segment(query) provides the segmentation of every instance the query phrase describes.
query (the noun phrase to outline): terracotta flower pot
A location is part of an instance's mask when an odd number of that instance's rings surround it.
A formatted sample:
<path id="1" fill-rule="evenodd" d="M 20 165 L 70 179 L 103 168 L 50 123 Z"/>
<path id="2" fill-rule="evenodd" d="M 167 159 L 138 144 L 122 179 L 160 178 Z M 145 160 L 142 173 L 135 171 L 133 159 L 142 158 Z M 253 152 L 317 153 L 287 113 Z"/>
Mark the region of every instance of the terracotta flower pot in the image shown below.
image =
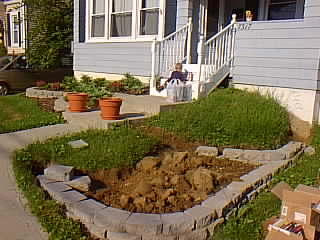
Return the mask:
<path id="1" fill-rule="evenodd" d="M 99 103 L 101 111 L 101 115 L 102 119 L 107 120 L 116 120 L 120 118 L 120 108 L 122 104 L 122 99 L 120 98 L 115 98 L 109 97 L 111 98 L 103 98 L 99 100 Z"/>
<path id="2" fill-rule="evenodd" d="M 72 112 L 83 112 L 87 111 L 88 94 L 82 93 L 69 93 L 67 96 L 69 104 L 69 110 Z"/>

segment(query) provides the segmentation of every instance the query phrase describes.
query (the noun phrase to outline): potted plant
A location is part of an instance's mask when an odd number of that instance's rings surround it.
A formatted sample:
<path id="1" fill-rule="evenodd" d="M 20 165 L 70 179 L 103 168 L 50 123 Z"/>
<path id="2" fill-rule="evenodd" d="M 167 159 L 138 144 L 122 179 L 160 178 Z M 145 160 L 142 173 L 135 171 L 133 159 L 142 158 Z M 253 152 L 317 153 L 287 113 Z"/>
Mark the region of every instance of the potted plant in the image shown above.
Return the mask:
<path id="1" fill-rule="evenodd" d="M 69 93 L 68 92 L 67 97 L 69 104 L 69 108 L 70 112 L 84 112 L 88 110 L 87 104 L 89 96 L 87 93 L 75 92 L 77 93 Z"/>
<path id="2" fill-rule="evenodd" d="M 112 97 L 111 93 L 109 96 L 105 96 L 102 98 L 100 98 L 99 103 L 101 111 L 101 116 L 103 120 L 118 120 L 120 117 L 120 108 L 122 104 L 122 100 L 123 99 L 119 98 Z"/>
<path id="3" fill-rule="evenodd" d="M 85 89 L 82 83 L 78 81 L 77 81 L 75 77 L 65 77 L 62 85 L 64 89 L 68 92 L 67 96 L 67 100 L 69 103 L 69 110 L 72 112 L 84 112 L 88 110 L 87 104 L 89 98 L 89 94 L 84 91 Z"/>

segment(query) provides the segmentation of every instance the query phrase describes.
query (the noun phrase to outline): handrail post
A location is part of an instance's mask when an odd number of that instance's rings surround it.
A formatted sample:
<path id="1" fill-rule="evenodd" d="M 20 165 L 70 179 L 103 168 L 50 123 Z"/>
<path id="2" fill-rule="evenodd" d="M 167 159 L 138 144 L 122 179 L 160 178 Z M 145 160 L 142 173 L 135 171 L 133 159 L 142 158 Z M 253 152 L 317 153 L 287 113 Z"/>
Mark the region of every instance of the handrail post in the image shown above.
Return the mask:
<path id="1" fill-rule="evenodd" d="M 150 89 L 150 93 L 152 93 L 156 88 L 156 49 L 157 41 L 155 38 L 152 43 L 151 51 L 152 53 L 152 70 L 151 74 Z"/>
<path id="2" fill-rule="evenodd" d="M 198 64 L 201 64 L 199 65 L 203 64 L 204 47 L 205 42 L 204 41 L 204 37 L 205 36 L 201 35 L 199 40 L 198 47 Z"/>
<path id="3" fill-rule="evenodd" d="M 188 23 L 188 27 L 187 44 L 187 58 L 186 62 L 187 64 L 191 64 L 191 59 L 192 43 L 192 34 L 193 28 L 192 23 L 192 19 L 190 16 Z"/>
<path id="4" fill-rule="evenodd" d="M 237 27 L 236 29 L 237 18 L 236 20 L 237 16 L 238 15 L 234 14 L 232 16 L 232 22 L 233 26 L 231 30 L 231 47 L 230 52 L 231 50 L 230 63 L 230 76 L 232 76 L 232 74 L 234 66 L 235 49 L 236 35 Z"/>

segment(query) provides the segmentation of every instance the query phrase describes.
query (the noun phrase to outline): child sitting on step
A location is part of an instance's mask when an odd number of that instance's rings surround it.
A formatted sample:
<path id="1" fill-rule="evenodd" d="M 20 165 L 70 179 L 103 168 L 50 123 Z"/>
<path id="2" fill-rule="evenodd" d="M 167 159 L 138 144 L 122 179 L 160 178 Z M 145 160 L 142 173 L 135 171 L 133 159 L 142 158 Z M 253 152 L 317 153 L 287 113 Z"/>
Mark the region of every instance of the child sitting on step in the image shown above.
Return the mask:
<path id="1" fill-rule="evenodd" d="M 187 80 L 185 75 L 186 74 L 182 72 L 183 68 L 182 64 L 181 63 L 177 63 L 175 66 L 175 71 L 172 72 L 170 77 L 166 82 L 167 93 L 168 99 L 170 102 L 174 102 L 183 101 L 184 93 L 184 89 L 185 83 Z"/>

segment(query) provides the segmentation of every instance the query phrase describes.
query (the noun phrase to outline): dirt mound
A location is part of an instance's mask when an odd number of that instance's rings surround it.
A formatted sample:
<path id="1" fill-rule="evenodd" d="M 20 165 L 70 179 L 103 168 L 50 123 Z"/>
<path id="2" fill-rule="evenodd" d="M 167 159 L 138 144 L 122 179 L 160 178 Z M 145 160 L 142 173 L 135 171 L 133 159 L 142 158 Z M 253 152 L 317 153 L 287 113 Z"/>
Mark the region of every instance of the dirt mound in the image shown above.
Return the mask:
<path id="1" fill-rule="evenodd" d="M 124 169 L 113 169 L 101 171 L 91 174 L 91 178 L 96 182 L 102 183 L 105 187 L 88 193 L 89 196 L 101 201 L 108 205 L 117 208 L 125 209 L 132 212 L 155 213 L 166 213 L 182 211 L 200 203 L 209 197 L 208 195 L 217 191 L 223 186 L 234 180 L 239 180 L 240 176 L 244 175 L 256 167 L 236 161 L 214 158 L 197 156 L 193 153 L 187 152 L 164 152 L 158 157 L 147 157 L 138 163 L 136 168 Z"/>

